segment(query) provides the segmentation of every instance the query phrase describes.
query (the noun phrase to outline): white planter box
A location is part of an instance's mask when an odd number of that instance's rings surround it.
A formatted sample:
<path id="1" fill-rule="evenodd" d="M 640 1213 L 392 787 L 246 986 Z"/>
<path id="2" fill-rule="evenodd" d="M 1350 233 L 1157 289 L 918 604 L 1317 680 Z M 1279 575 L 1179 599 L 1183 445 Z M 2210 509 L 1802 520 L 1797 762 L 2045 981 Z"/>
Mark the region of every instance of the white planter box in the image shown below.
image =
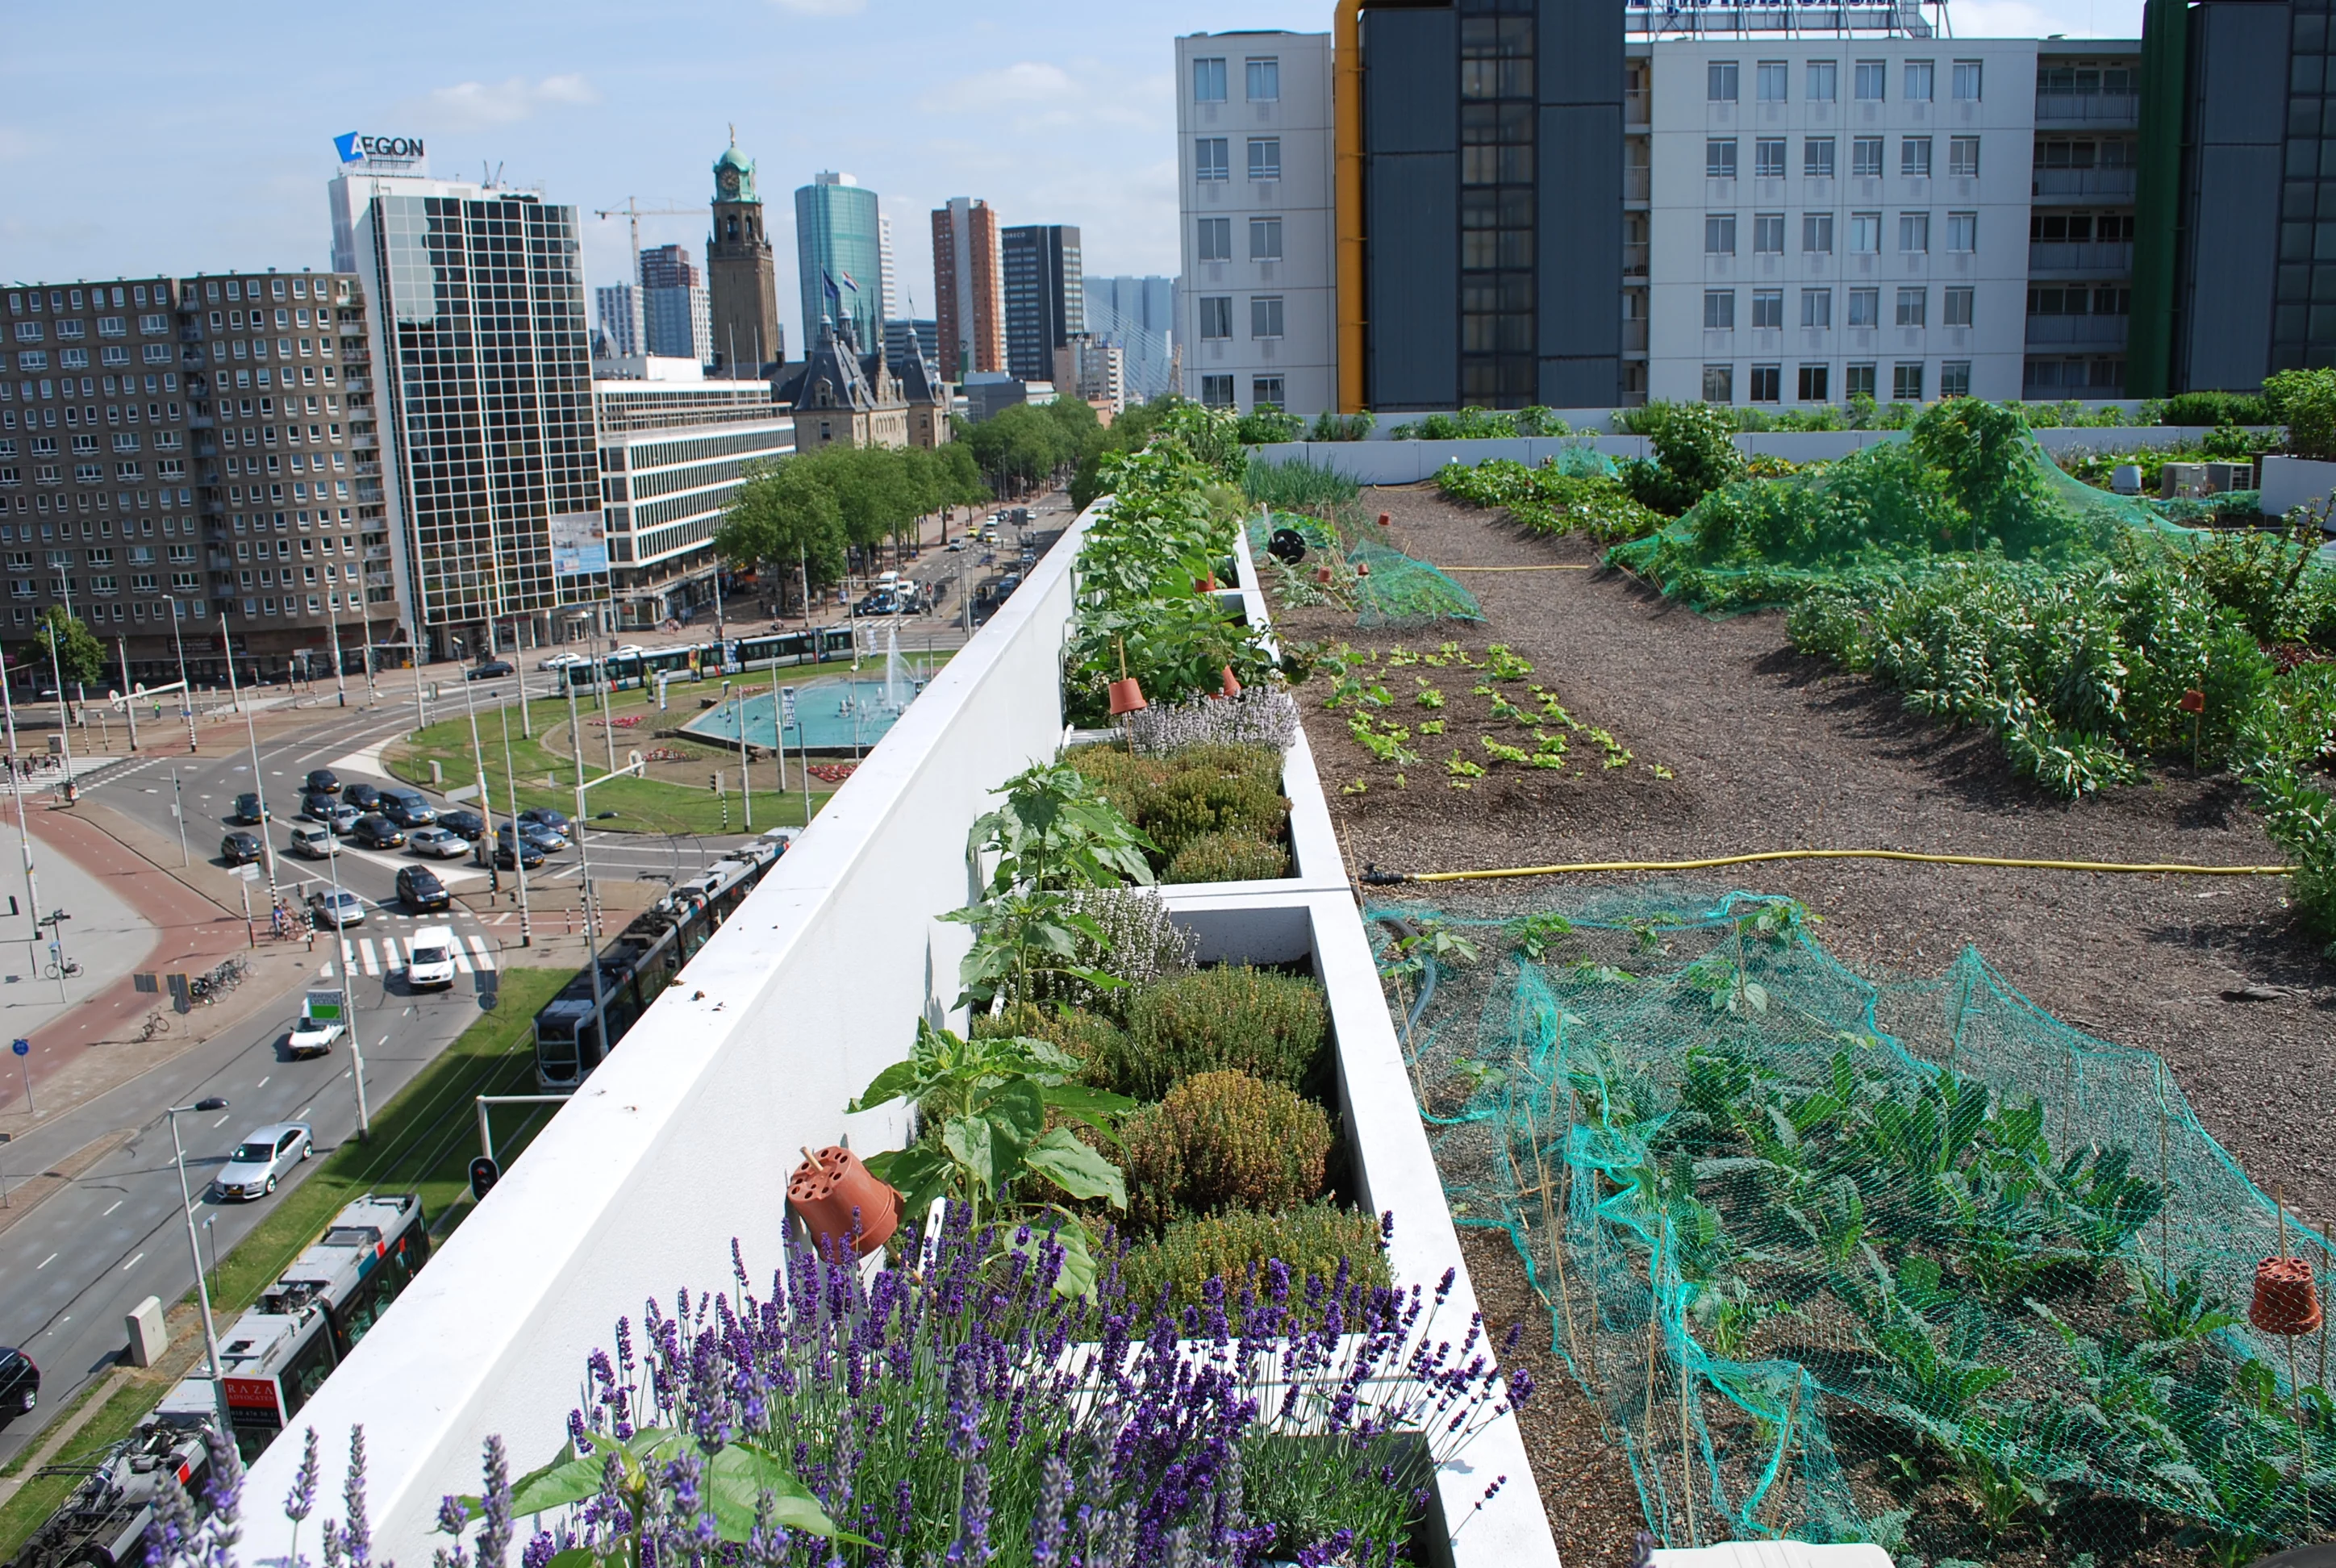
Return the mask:
<path id="1" fill-rule="evenodd" d="M 2298 506 L 2328 507 L 2336 492 L 2336 463 L 2268 455 L 2261 463 L 2261 510 L 2268 516 L 2283 517 Z"/>

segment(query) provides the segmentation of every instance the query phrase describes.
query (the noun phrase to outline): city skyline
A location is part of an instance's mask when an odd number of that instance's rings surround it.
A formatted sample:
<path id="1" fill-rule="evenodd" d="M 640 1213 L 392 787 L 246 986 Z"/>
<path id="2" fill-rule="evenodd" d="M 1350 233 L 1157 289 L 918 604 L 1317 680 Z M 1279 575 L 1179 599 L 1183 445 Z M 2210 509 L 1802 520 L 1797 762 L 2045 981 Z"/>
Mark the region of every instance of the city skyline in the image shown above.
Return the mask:
<path id="1" fill-rule="evenodd" d="M 520 5 L 487 13 L 427 7 L 399 28 L 363 32 L 362 67 L 319 74 L 306 68 L 312 48 L 359 43 L 358 25 L 302 15 L 302 26 L 227 42 L 180 9 L 128 6 L 106 37 L 107 114 L 83 113 L 98 60 L 86 24 L 63 6 L 33 6 L 21 15 L 1 76 L 10 105 L 0 116 L 0 238 L 10 278 L 45 282 L 147 270 L 177 276 L 332 259 L 324 186 L 339 169 L 333 140 L 347 132 L 422 136 L 439 178 L 476 180 L 484 168 L 579 209 L 587 279 L 597 285 L 628 280 L 626 223 L 591 216 L 635 196 L 643 207 L 703 208 L 704 164 L 732 121 L 767 190 L 789 191 L 822 169 L 848 168 L 881 195 L 898 233 L 923 234 L 925 214 L 957 194 L 984 198 L 1004 225 L 1068 224 L 1082 229 L 1091 273 L 1173 275 L 1178 249 L 1172 37 L 1202 30 L 1329 28 L 1329 0 L 1204 0 L 1095 13 L 1053 3 L 991 6 L 977 15 L 916 0 L 776 0 L 750 11 L 678 10 L 650 37 L 629 9 Z M 1954 13 L 1959 34 L 2138 36 L 2139 6 L 2122 0 L 1969 0 Z M 85 168 L 151 163 L 159 157 L 207 170 L 201 179 L 152 180 L 134 209 L 88 201 Z M 793 353 L 803 352 L 793 212 L 784 199 L 769 204 L 782 307 Z M 900 286 L 930 317 L 936 296 L 926 244 L 898 243 Z M 693 216 L 642 218 L 643 248 L 676 242 L 702 252 L 708 220 Z M 448 23 L 464 42 L 458 54 L 440 48 Z"/>

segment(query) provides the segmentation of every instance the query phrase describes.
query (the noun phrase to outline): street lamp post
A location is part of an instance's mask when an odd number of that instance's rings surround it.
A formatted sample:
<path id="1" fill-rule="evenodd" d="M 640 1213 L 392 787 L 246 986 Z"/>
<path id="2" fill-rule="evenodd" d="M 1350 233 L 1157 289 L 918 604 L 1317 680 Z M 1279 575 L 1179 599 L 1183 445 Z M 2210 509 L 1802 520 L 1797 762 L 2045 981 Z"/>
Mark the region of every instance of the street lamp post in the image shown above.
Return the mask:
<path id="1" fill-rule="evenodd" d="M 484 819 L 484 825 L 479 843 L 485 847 L 485 857 L 491 878 L 491 895 L 500 891 L 499 870 L 495 865 L 492 844 L 494 837 L 492 802 L 484 769 L 483 752 L 477 723 L 472 685 L 466 678 L 462 684 L 472 737 L 481 812 Z M 451 641 L 458 664 L 465 650 L 461 638 Z"/>
<path id="2" fill-rule="evenodd" d="M 193 702 L 193 691 L 188 677 L 181 631 L 182 607 L 179 601 L 173 599 L 166 601 L 170 605 L 174 643 L 179 670 L 182 712 L 187 721 L 190 755 L 200 752 Z"/>
<path id="3" fill-rule="evenodd" d="M 126 638 L 118 636 L 117 644 L 123 706 L 128 730 L 128 743 L 131 751 L 134 753 L 139 749 L 136 730 L 136 695 L 133 691 L 126 649 Z"/>
<path id="4" fill-rule="evenodd" d="M 167 1112 L 173 1137 L 175 1163 L 181 1189 L 183 1213 L 195 1271 L 209 1365 L 223 1434 L 231 1432 L 231 1417 L 225 1393 L 224 1377 L 208 1284 L 204 1277 L 201 1253 L 186 1173 L 183 1146 L 176 1118 L 182 1114 L 228 1109 L 229 1101 L 217 1096 L 201 1099 L 189 1105 L 170 1107 Z"/>
<path id="5" fill-rule="evenodd" d="M 279 877 L 265 792 L 264 779 L 256 738 L 256 729 L 251 710 L 241 706 L 234 669 L 234 656 L 229 624 L 230 613 L 226 601 L 221 601 L 221 632 L 230 689 L 231 705 L 242 712 L 247 723 L 247 735 L 261 832 L 260 835 L 269 881 L 271 911 L 279 891 Z"/>
<path id="6" fill-rule="evenodd" d="M 531 923 L 528 881 L 524 863 L 525 844 L 519 829 L 516 776 L 512 760 L 508 722 L 509 696 L 507 692 L 499 705 L 506 765 L 506 794 L 513 840 L 512 850 L 521 924 L 521 947 L 531 946 Z"/>
<path id="7" fill-rule="evenodd" d="M 598 934 L 585 829 L 588 788 L 617 778 L 639 775 L 646 765 L 636 752 L 622 769 L 611 771 L 597 780 L 587 780 L 579 745 L 575 748 L 577 777 L 575 826 L 584 902 L 585 928 L 588 940 L 588 969 L 592 978 L 595 1040 L 605 1058 L 608 1047 L 605 1033 L 605 1006 L 598 953 Z M 569 696 L 572 733 L 577 716 L 575 696 L 571 687 Z M 579 1043 L 579 1066 L 582 1066 Z"/>
<path id="8" fill-rule="evenodd" d="M 7 766 L 12 797 L 15 805 L 27 898 L 26 913 L 33 922 L 28 941 L 28 962 L 37 973 L 40 934 L 38 917 L 40 902 L 22 785 L 23 774 L 14 721 L 13 698 L 10 695 L 5 668 L 0 668 L 0 716 L 5 716 Z"/>
<path id="9" fill-rule="evenodd" d="M 59 649 L 63 629 L 52 618 L 47 627 L 49 649 L 57 692 L 57 700 L 67 795 L 69 801 L 74 772 L 70 745 L 71 725 L 63 686 Z M 63 587 L 66 623 L 73 621 L 70 599 L 70 579 L 60 574 L 59 580 Z"/>

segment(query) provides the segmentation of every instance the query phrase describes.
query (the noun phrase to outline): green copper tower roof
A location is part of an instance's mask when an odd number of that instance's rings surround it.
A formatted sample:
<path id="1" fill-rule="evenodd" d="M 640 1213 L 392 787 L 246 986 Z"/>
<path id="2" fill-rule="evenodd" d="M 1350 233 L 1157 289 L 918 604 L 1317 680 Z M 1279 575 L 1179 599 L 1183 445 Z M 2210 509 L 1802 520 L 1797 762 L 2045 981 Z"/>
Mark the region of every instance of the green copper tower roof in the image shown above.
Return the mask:
<path id="1" fill-rule="evenodd" d="M 738 151 L 734 141 L 713 163 L 716 200 L 723 201 L 757 201 L 754 184 L 754 162 Z"/>

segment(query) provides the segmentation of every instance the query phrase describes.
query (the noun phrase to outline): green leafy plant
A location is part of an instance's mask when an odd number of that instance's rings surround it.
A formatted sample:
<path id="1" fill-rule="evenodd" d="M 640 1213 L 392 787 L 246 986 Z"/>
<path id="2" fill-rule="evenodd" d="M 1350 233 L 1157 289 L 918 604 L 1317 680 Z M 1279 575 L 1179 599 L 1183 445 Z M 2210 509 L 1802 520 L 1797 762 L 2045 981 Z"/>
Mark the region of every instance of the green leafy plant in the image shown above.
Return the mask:
<path id="1" fill-rule="evenodd" d="M 1126 1037 L 1122 1054 L 1095 1063 L 1090 1080 L 1138 1099 L 1156 1099 L 1181 1078 L 1205 1072 L 1236 1068 L 1271 1083 L 1298 1087 L 1320 1066 L 1328 1047 L 1329 1016 L 1321 988 L 1310 979 L 1246 968 L 1213 968 L 1137 989 L 1124 1002 Z"/>
<path id="2" fill-rule="evenodd" d="M 1526 958 L 1538 962 L 1560 941 L 1574 933 L 1573 924 L 1563 916 L 1552 912 L 1541 912 L 1511 921 L 1503 929 Z"/>
<path id="3" fill-rule="evenodd" d="M 1169 883 L 1185 883 L 1268 880 L 1289 876 L 1291 858 L 1284 846 L 1244 832 L 1205 833 L 1186 842 L 1168 865 L 1162 880 Z"/>
<path id="4" fill-rule="evenodd" d="M 1120 1267 L 1129 1300 L 1148 1305 L 1165 1292 L 1169 1306 L 1177 1310 L 1202 1303 L 1204 1289 L 1211 1281 L 1223 1281 L 1228 1299 L 1236 1299 L 1243 1288 L 1254 1288 L 1261 1300 L 1267 1295 L 1267 1282 L 1257 1277 L 1270 1260 L 1285 1263 L 1294 1287 L 1301 1289 L 1309 1277 L 1331 1281 L 1344 1266 L 1365 1285 L 1387 1284 L 1387 1266 L 1378 1222 L 1371 1216 L 1323 1199 L 1272 1213 L 1242 1207 L 1173 1220 L 1153 1240 L 1129 1250 Z"/>
<path id="5" fill-rule="evenodd" d="M 1131 1193 L 1130 1224 L 1152 1231 L 1180 1216 L 1238 1206 L 1275 1213 L 1303 1203 L 1320 1193 L 1332 1132 L 1326 1111 L 1281 1085 L 1269 1084 L 1239 1070 L 1196 1074 L 1178 1083 L 1160 1103 L 1129 1116 L 1122 1129 Z"/>

